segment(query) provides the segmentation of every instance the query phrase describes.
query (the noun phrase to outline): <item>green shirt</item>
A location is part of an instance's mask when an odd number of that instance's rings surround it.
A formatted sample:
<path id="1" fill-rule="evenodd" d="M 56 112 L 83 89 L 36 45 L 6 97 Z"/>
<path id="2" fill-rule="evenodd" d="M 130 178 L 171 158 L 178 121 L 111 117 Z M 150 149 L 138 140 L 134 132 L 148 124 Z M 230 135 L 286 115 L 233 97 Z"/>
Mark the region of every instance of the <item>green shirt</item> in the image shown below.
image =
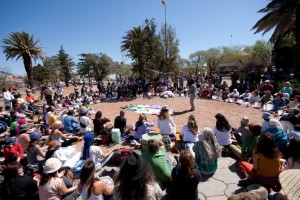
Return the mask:
<path id="1" fill-rule="evenodd" d="M 253 153 L 253 151 L 257 142 L 258 137 L 257 136 L 253 136 L 251 135 L 247 137 L 246 137 L 243 142 L 242 147 L 242 151 L 241 155 L 243 159 L 247 158 L 252 157 Z"/>
<path id="2" fill-rule="evenodd" d="M 16 130 L 17 128 L 17 121 L 15 121 L 11 123 L 10 129 L 12 130 Z"/>
<path id="3" fill-rule="evenodd" d="M 157 180 L 158 181 L 163 184 L 169 181 L 171 176 L 171 170 L 168 165 L 166 159 L 166 150 L 164 149 L 159 149 L 157 153 L 156 154 L 152 154 L 148 152 L 144 152 L 142 155 L 143 157 L 148 163 L 151 166 L 155 176 Z"/>

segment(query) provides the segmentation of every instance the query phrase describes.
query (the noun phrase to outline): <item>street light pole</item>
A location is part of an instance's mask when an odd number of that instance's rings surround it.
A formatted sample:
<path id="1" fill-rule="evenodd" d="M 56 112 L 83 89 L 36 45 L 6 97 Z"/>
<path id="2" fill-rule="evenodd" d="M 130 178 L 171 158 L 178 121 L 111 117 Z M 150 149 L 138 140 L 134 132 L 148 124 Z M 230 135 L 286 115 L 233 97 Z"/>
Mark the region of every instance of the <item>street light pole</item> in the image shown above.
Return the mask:
<path id="1" fill-rule="evenodd" d="M 162 0 L 162 5 L 163 3 L 165 10 L 164 8 L 165 14 L 165 28 L 164 26 L 165 30 L 165 46 L 166 44 L 165 49 L 166 47 L 165 51 L 165 55 L 167 59 L 168 46 L 167 33 L 167 19 L 166 21 L 167 17 L 166 19 L 167 11 L 166 4 L 166 0 Z"/>

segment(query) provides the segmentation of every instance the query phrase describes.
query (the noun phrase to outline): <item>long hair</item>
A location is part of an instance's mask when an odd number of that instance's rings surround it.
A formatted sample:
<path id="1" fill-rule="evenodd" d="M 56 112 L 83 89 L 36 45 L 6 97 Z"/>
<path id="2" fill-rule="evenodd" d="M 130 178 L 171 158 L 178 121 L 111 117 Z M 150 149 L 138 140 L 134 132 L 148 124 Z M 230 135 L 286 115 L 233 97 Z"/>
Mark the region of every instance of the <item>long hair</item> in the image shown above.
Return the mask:
<path id="1" fill-rule="evenodd" d="M 19 169 L 23 167 L 22 166 L 19 162 L 16 161 L 6 165 L 3 171 L 3 175 L 4 179 L 7 183 L 9 183 L 13 180 L 18 179 L 16 178 L 20 177 L 19 173 Z"/>
<path id="2" fill-rule="evenodd" d="M 51 178 L 55 177 L 56 172 L 54 172 L 49 174 L 43 173 L 39 184 L 41 186 L 42 186 L 48 183 L 51 179 Z"/>
<path id="3" fill-rule="evenodd" d="M 163 120 L 169 118 L 170 117 L 169 110 L 165 108 L 162 108 L 159 115 L 158 116 L 159 120 Z"/>
<path id="4" fill-rule="evenodd" d="M 219 145 L 215 136 L 211 128 L 204 128 L 202 132 L 202 141 L 204 148 L 205 153 L 209 160 L 212 160 L 220 156 L 221 150 L 220 145 Z"/>
<path id="5" fill-rule="evenodd" d="M 197 135 L 198 133 L 198 126 L 195 118 L 194 115 L 190 115 L 188 118 L 188 126 L 194 135 Z"/>
<path id="6" fill-rule="evenodd" d="M 270 159 L 272 159 L 276 158 L 281 157 L 281 154 L 277 146 L 276 146 L 274 137 L 271 133 L 267 133 L 260 136 L 256 145 L 255 153 L 260 153 L 264 155 L 266 157 Z"/>
<path id="7" fill-rule="evenodd" d="M 94 180 L 95 169 L 95 165 L 93 161 L 87 161 L 84 165 L 81 171 L 80 176 L 80 183 L 85 186 L 86 186 L 87 190 L 87 198 L 88 200 L 92 193 L 93 184 L 95 179 Z"/>
<path id="8" fill-rule="evenodd" d="M 119 191 L 120 199 L 125 200 L 146 200 L 147 198 L 147 185 L 152 182 L 155 182 L 153 173 L 151 168 L 147 165 L 147 172 L 143 177 L 138 180 L 134 181 L 127 179 L 128 175 L 127 174 L 128 172 L 121 167 L 119 174 L 117 177 L 116 182 L 119 182 Z"/>
<path id="9" fill-rule="evenodd" d="M 144 120 L 146 120 L 147 119 L 145 114 L 143 113 L 142 112 L 139 116 L 139 118 L 135 125 L 135 130 L 138 130 L 136 129 L 144 124 Z"/>
<path id="10" fill-rule="evenodd" d="M 194 170 L 196 165 L 193 156 L 189 150 L 184 150 L 180 152 L 179 162 L 181 167 L 179 171 L 179 175 L 184 178 L 192 178 L 194 175 Z"/>
<path id="11" fill-rule="evenodd" d="M 225 117 L 225 116 L 220 113 L 219 113 L 215 115 L 216 121 L 217 119 L 216 123 L 216 127 L 219 131 L 223 131 L 225 128 L 228 132 L 231 128 L 231 127 L 228 121 Z"/>
<path id="12" fill-rule="evenodd" d="M 101 111 L 97 111 L 95 115 L 95 119 L 98 119 L 102 117 L 102 112 Z"/>

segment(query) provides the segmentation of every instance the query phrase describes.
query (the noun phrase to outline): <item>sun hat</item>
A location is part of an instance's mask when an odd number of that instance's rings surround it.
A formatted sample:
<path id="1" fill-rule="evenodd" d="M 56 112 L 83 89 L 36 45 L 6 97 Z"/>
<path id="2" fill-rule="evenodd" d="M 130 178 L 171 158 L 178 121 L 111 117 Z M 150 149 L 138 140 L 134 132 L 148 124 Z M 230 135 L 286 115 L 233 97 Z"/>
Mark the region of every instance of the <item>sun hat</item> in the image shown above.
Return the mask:
<path id="1" fill-rule="evenodd" d="M 43 173 L 49 174 L 57 171 L 61 168 L 62 164 L 62 163 L 59 159 L 55 158 L 49 158 L 45 163 L 43 170 Z"/>
<path id="2" fill-rule="evenodd" d="M 15 137 L 9 137 L 5 138 L 5 142 L 4 140 L 5 144 L 15 144 L 17 142 L 17 138 Z"/>
<path id="3" fill-rule="evenodd" d="M 264 112 L 262 116 L 263 119 L 266 120 L 273 118 L 272 117 L 270 113 L 268 112 Z"/>
<path id="4" fill-rule="evenodd" d="M 299 185 L 300 179 L 300 169 L 288 169 L 290 170 L 285 170 L 279 174 L 279 181 L 284 192 L 289 200 L 300 199 L 300 183 Z"/>
<path id="5" fill-rule="evenodd" d="M 34 132 L 30 133 L 30 139 L 31 141 L 35 141 L 39 139 L 42 135 L 41 133 L 36 131 L 37 132 Z"/>
<path id="6" fill-rule="evenodd" d="M 125 173 L 124 174 L 126 179 L 133 181 L 139 180 L 141 178 L 147 173 L 147 164 L 145 160 L 139 155 L 135 152 L 132 152 L 123 162 L 121 166 L 121 170 L 123 171 L 124 169 Z"/>
<path id="7" fill-rule="evenodd" d="M 20 127 L 19 133 L 20 132 L 25 131 L 29 129 L 30 128 L 29 124 L 25 123 L 27 124 L 23 124 L 19 125 Z"/>

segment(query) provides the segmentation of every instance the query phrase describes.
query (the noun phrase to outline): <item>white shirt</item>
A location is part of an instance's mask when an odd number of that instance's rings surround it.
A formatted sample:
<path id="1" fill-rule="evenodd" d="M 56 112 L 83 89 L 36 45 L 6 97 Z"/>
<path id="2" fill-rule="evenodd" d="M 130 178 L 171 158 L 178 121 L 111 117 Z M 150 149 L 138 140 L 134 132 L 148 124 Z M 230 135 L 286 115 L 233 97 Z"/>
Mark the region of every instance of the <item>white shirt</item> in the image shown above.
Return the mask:
<path id="1" fill-rule="evenodd" d="M 219 131 L 216 127 L 216 125 L 213 129 L 213 131 L 217 139 L 217 141 L 220 145 L 224 146 L 228 145 L 232 143 L 230 132 L 231 131 L 224 130 L 226 131 Z"/>
<path id="2" fill-rule="evenodd" d="M 160 133 L 163 134 L 171 134 L 171 133 L 175 134 L 176 132 L 176 126 L 174 122 L 171 117 L 169 118 L 167 118 L 163 120 L 159 120 L 159 117 L 158 120 L 158 128 L 160 129 Z"/>
<path id="3" fill-rule="evenodd" d="M 183 141 L 186 142 L 190 142 L 194 143 L 199 141 L 198 135 L 199 134 L 195 135 L 194 134 L 191 130 L 188 125 L 184 125 L 181 131 L 180 135 L 183 137 Z"/>
<path id="4" fill-rule="evenodd" d="M 92 161 L 96 164 L 95 165 L 96 170 L 98 170 L 102 168 L 101 158 L 102 160 L 103 158 L 101 157 L 103 153 L 100 148 L 101 147 L 95 146 L 91 146 L 89 152 L 89 157 L 85 160 L 84 161 L 84 162 L 88 161 Z M 83 147 L 81 151 L 82 153 L 83 151 Z"/>
<path id="5" fill-rule="evenodd" d="M 14 99 L 14 96 L 8 91 L 7 91 L 3 93 L 3 98 L 6 100 L 10 100 Z"/>

